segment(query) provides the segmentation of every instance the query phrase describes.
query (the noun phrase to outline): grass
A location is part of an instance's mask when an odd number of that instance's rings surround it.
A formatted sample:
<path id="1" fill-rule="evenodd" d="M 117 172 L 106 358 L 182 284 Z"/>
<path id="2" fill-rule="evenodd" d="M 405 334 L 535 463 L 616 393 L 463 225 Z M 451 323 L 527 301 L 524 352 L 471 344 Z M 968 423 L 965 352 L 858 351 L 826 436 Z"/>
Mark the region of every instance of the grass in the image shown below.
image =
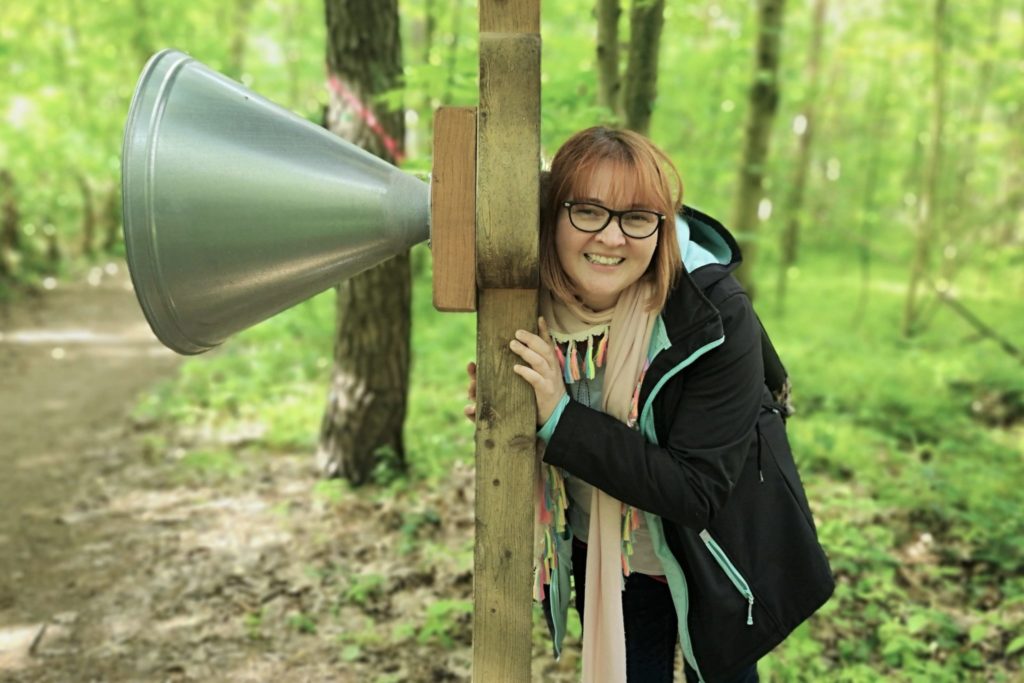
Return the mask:
<path id="1" fill-rule="evenodd" d="M 908 681 L 1009 680 L 1019 677 L 1024 649 L 1024 577 L 1024 515 L 1024 367 L 943 305 L 929 304 L 926 329 L 909 341 L 899 335 L 905 275 L 892 264 L 875 264 L 865 310 L 856 316 L 861 295 L 859 276 L 843 254 L 809 254 L 791 281 L 785 316 L 777 310 L 766 285 L 775 277 L 769 260 L 760 262 L 766 292 L 756 305 L 793 379 L 798 413 L 789 422 L 791 441 L 838 583 L 835 598 L 761 664 L 764 680 Z M 179 376 L 139 404 L 137 418 L 184 428 L 230 431 L 258 424 L 256 444 L 268 450 L 313 451 L 330 369 L 334 323 L 333 296 L 329 291 L 238 336 L 218 352 L 186 362 Z M 473 432 L 461 414 L 465 399 L 465 365 L 475 354 L 475 315 L 436 313 L 431 304 L 429 252 L 418 246 L 413 259 L 415 270 L 412 380 L 406 426 L 408 476 L 362 493 L 339 483 L 317 483 L 314 494 L 332 502 L 351 495 L 393 495 L 396 490 L 441 485 L 455 462 L 473 460 Z M 1019 346 L 1024 340 L 1024 307 L 1016 280 L 1001 290 L 995 273 L 966 271 L 958 276 L 961 302 Z M 427 613 L 424 625 L 407 633 L 446 647 L 467 605 L 441 601 Z M 434 522 L 430 510 L 407 513 L 400 534 L 403 543 L 430 543 L 418 531 Z M 229 477 L 232 460 L 208 454 L 186 466 Z M 352 601 L 367 600 L 380 584 L 371 576 L 348 587 Z"/>

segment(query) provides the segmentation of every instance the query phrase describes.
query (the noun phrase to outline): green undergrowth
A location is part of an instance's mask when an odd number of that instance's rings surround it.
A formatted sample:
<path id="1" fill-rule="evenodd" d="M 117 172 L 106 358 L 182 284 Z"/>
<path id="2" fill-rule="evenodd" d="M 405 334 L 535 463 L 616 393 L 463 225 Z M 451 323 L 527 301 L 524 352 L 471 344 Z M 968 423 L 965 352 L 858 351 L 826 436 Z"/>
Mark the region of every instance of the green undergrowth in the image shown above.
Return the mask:
<path id="1" fill-rule="evenodd" d="M 899 334 L 905 284 L 903 273 L 881 270 L 873 275 L 865 309 L 857 310 L 862 292 L 858 274 L 835 258 L 823 256 L 816 270 L 799 272 L 792 284 L 784 316 L 772 302 L 757 305 L 794 382 L 797 413 L 788 424 L 793 447 L 837 581 L 834 599 L 765 661 L 764 672 L 771 680 L 875 681 L 880 679 L 916 681 L 1019 680 L 1024 633 L 1024 515 L 1024 373 L 1024 367 L 948 307 L 927 296 L 925 329 L 908 341 Z M 1024 307 L 1013 291 L 997 290 L 997 281 L 966 272 L 959 277 L 959 301 L 1006 339 L 1024 342 Z"/>
<path id="2" fill-rule="evenodd" d="M 781 314 L 766 283 L 775 276 L 767 259 L 760 264 L 766 284 L 756 305 L 793 379 L 797 412 L 788 425 L 793 447 L 838 584 L 834 598 L 761 664 L 764 680 L 906 681 L 1019 680 L 1024 644 L 1024 514 L 1024 367 L 947 306 L 927 295 L 923 329 L 909 341 L 899 334 L 906 276 L 893 266 L 875 265 L 865 300 L 856 268 L 839 255 L 815 254 L 791 278 L 785 315 Z M 185 362 L 179 375 L 141 402 L 135 415 L 139 421 L 195 433 L 241 433 L 259 448 L 313 452 L 330 372 L 334 323 L 334 293 L 326 292 L 230 340 L 217 352 Z M 472 429 L 462 416 L 466 384 L 465 365 L 475 354 L 475 315 L 435 312 L 431 303 L 429 251 L 417 246 L 413 260 L 415 267 L 412 382 L 406 430 L 408 472 L 360 492 L 334 481 L 315 485 L 315 495 L 335 503 L 350 495 L 385 496 L 443 484 L 454 462 L 472 460 Z M 959 301 L 1008 340 L 1024 345 L 1023 283 L 967 272 L 958 275 Z M 460 622 L 467 604 L 440 601 L 416 635 L 423 642 L 447 643 L 446 627 Z M 203 457 L 194 456 L 190 471 L 229 476 L 234 465 L 214 448 Z M 400 523 L 411 543 L 430 513 L 412 513 Z M 353 585 L 352 600 L 374 586 Z M 350 656 L 366 644 L 348 643 Z"/>

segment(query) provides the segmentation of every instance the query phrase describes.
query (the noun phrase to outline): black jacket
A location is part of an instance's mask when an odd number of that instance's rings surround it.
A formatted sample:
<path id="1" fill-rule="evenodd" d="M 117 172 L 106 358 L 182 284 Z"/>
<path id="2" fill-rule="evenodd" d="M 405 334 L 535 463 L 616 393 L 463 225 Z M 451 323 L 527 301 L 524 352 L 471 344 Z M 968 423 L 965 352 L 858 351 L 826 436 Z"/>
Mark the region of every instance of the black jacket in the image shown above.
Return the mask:
<path id="1" fill-rule="evenodd" d="M 725 264 L 707 264 L 682 277 L 661 314 L 670 345 L 655 356 L 640 388 L 641 430 L 635 430 L 611 417 L 573 401 L 566 406 L 546 447 L 544 459 L 638 509 L 661 516 L 666 543 L 684 576 L 686 618 L 680 617 L 684 655 L 709 683 L 727 680 L 765 655 L 830 597 L 834 584 L 790 450 L 780 409 L 765 385 L 759 322 L 743 289 L 730 273 L 739 263 L 739 250 L 732 236 L 715 220 L 688 207 L 682 214 L 699 239 L 709 240 L 710 248 L 733 255 Z"/>

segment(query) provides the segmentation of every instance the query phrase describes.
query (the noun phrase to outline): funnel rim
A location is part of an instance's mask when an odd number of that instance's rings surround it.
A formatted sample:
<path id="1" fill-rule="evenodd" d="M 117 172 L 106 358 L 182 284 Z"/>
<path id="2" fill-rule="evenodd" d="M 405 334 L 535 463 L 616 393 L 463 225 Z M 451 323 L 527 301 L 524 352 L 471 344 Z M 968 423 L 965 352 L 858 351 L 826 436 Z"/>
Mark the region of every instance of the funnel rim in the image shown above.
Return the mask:
<path id="1" fill-rule="evenodd" d="M 218 345 L 191 339 L 184 331 L 171 293 L 166 288 L 160 261 L 153 205 L 156 155 L 156 142 L 167 99 L 166 94 L 180 70 L 195 59 L 178 50 L 168 47 L 153 55 L 142 70 L 129 107 L 122 149 L 122 192 L 123 226 L 129 271 L 138 301 L 153 332 L 164 345 L 180 354 L 192 355 L 204 352 Z"/>

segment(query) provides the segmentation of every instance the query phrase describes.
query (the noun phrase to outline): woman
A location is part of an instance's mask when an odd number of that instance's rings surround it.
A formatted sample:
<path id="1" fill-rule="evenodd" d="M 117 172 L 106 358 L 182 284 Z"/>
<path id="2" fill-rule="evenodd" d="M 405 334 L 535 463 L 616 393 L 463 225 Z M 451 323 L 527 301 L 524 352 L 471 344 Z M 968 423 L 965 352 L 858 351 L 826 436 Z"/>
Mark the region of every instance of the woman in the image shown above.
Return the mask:
<path id="1" fill-rule="evenodd" d="M 678 634 L 689 681 L 757 681 L 756 662 L 829 598 L 834 586 L 786 440 L 779 405 L 765 386 L 760 325 L 743 290 L 730 274 L 741 260 L 735 240 L 718 222 L 681 204 L 682 184 L 673 163 L 647 139 L 635 133 L 598 127 L 580 132 L 568 140 L 553 158 L 540 227 L 541 274 L 539 335 L 519 329 L 509 347 L 522 361 L 513 368 L 535 391 L 541 460 L 538 490 L 538 556 L 536 597 L 544 601 L 556 653 L 561 651 L 571 575 L 583 624 L 583 681 L 671 682 Z M 470 396 L 475 399 L 475 367 L 470 364 Z"/>

